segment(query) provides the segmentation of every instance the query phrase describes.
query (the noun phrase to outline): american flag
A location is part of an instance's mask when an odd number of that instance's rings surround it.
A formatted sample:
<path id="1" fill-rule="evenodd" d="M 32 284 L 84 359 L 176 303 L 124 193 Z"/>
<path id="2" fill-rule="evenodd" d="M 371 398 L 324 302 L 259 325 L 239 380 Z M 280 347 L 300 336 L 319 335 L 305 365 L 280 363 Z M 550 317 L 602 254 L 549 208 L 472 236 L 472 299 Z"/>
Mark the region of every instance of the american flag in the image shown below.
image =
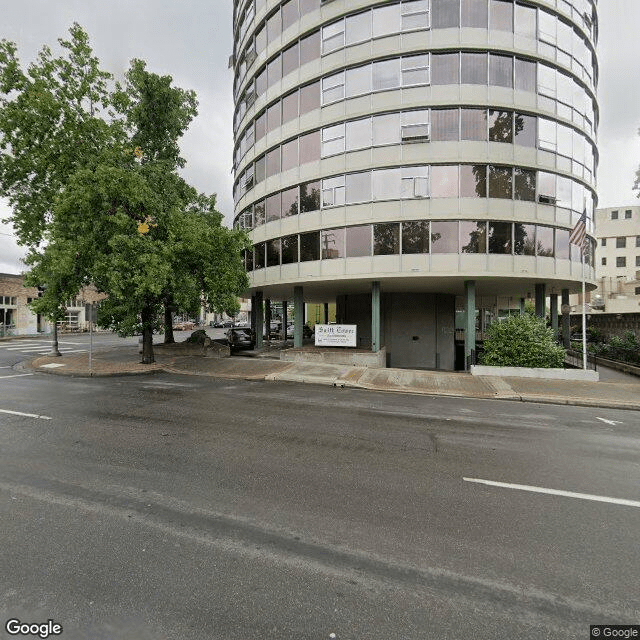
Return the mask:
<path id="1" fill-rule="evenodd" d="M 586 208 L 570 234 L 570 243 L 578 246 L 584 251 L 587 245 L 586 240 L 587 240 L 586 231 Z"/>

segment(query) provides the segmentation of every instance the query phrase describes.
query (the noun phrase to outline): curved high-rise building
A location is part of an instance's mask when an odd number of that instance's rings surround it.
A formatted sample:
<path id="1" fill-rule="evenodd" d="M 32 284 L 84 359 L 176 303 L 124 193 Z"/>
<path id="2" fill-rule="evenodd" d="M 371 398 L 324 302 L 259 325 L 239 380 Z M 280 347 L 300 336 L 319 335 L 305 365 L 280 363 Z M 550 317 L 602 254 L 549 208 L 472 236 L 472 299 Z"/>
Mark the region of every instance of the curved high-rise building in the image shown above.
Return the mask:
<path id="1" fill-rule="evenodd" d="M 475 334 L 495 318 L 518 311 L 524 298 L 535 297 L 538 312 L 543 314 L 547 297 L 555 319 L 559 300 L 580 289 L 583 271 L 580 249 L 569 242 L 571 230 L 586 211 L 587 242 L 584 269 L 589 288 L 593 285 L 593 221 L 597 151 L 597 16 L 595 0 L 238 0 L 234 1 L 235 182 L 235 225 L 249 230 L 254 247 L 245 257 L 253 296 L 280 301 L 335 303 L 338 322 L 357 325 L 359 347 L 385 350 L 388 365 L 451 369 L 465 367 L 456 344 L 466 341 L 466 355 L 475 345 Z"/>

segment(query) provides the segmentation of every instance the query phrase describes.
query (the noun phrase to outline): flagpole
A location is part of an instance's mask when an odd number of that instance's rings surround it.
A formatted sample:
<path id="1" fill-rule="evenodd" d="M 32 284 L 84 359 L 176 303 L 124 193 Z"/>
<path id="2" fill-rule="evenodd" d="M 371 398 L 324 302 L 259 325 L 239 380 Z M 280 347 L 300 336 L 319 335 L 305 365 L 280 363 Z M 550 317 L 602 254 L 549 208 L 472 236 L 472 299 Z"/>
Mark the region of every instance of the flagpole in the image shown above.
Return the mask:
<path id="1" fill-rule="evenodd" d="M 583 360 L 583 370 L 587 369 L 586 326 L 586 295 L 585 291 L 586 287 L 585 282 L 585 249 L 583 245 L 581 250 L 582 262 L 582 326 Z"/>

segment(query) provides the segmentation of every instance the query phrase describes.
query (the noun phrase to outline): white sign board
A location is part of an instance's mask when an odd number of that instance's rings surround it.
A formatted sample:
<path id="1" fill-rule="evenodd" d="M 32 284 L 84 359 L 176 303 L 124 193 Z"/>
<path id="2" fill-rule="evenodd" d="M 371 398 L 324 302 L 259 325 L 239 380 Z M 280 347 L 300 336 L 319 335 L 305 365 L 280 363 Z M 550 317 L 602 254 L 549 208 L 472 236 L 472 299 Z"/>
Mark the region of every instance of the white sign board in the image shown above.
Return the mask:
<path id="1" fill-rule="evenodd" d="M 321 324 L 315 324 L 315 346 L 329 346 L 356 347 L 357 325 Z"/>

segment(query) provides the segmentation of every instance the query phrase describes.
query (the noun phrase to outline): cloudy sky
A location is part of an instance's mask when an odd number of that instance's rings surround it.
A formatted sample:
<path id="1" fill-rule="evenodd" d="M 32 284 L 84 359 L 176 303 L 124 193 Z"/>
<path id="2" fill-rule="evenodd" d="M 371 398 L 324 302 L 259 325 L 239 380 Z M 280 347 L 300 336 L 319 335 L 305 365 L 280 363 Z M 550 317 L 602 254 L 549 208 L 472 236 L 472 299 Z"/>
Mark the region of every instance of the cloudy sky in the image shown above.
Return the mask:
<path id="1" fill-rule="evenodd" d="M 76 20 L 88 31 L 94 51 L 104 68 L 117 76 L 123 74 L 132 58 L 146 59 L 150 71 L 174 77 L 175 85 L 196 91 L 200 104 L 198 116 L 183 139 L 182 150 L 188 164 L 184 176 L 201 191 L 218 194 L 219 207 L 229 225 L 232 218 L 232 76 L 226 65 L 232 50 L 232 0 L 83 0 L 23 0 L 4 3 L 0 37 L 17 43 L 21 60 L 29 62 L 45 43 L 57 51 L 57 38 L 66 37 L 69 26 Z M 599 96 L 601 115 L 599 135 L 600 161 L 598 177 L 600 206 L 605 207 L 637 203 L 632 187 L 635 171 L 640 163 L 640 39 L 637 34 L 640 17 L 640 2 L 636 0 L 606 0 L 599 3 L 600 21 L 600 77 Z M 22 250 L 16 245 L 9 226 L 0 224 L 0 273 L 20 273 Z M 11 211 L 0 202 L 0 218 L 5 218 Z"/>

